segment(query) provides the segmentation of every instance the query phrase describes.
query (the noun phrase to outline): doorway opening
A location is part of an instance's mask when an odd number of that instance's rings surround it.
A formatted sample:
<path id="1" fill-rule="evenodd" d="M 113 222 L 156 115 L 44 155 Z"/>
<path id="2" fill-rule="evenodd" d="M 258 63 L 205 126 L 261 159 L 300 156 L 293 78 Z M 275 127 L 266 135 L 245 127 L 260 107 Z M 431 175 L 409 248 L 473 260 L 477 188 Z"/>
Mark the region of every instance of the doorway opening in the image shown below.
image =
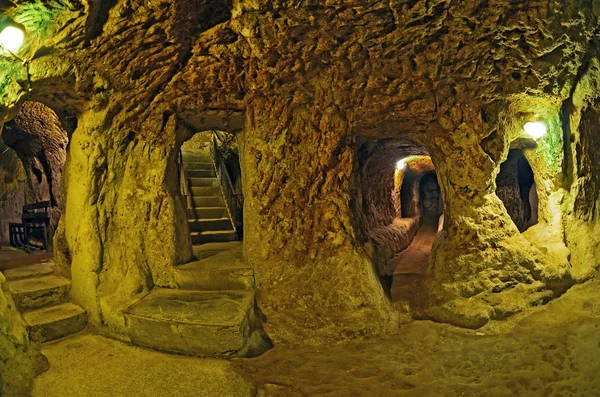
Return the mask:
<path id="1" fill-rule="evenodd" d="M 373 260 L 385 292 L 392 301 L 402 300 L 414 294 L 415 282 L 421 280 L 427 270 L 430 252 L 436 235 L 443 210 L 443 203 L 433 163 L 426 150 L 416 142 L 386 140 L 364 143 L 359 150 L 359 159 L 362 197 L 358 201 L 361 205 L 360 217 L 369 242 L 373 245 Z"/>
<path id="2" fill-rule="evenodd" d="M 205 131 L 194 134 L 182 144 L 178 159 L 179 183 L 181 192 L 187 204 L 188 222 L 193 245 L 228 242 L 243 239 L 243 201 L 239 155 L 236 136 L 222 131 Z"/>
<path id="3" fill-rule="evenodd" d="M 3 158 L 0 158 L 0 167 L 4 167 L 7 163 L 16 159 L 21 163 L 17 167 L 20 171 L 20 183 L 4 190 L 0 212 L 3 243 L 7 242 L 4 238 L 8 237 L 11 244 L 29 251 L 41 249 L 51 250 L 52 242 L 62 210 L 61 183 L 63 168 L 66 161 L 69 136 L 57 114 L 50 108 L 42 103 L 29 101 L 23 104 L 18 114 L 3 126 L 1 137 L 5 148 Z"/>
<path id="4" fill-rule="evenodd" d="M 496 179 L 496 194 L 502 202 L 512 220 L 521 233 L 538 223 L 538 202 L 537 189 L 534 177 L 533 171 L 522 150 L 518 149 L 513 149 L 509 151 L 507 160 L 501 165 L 499 174 Z"/>

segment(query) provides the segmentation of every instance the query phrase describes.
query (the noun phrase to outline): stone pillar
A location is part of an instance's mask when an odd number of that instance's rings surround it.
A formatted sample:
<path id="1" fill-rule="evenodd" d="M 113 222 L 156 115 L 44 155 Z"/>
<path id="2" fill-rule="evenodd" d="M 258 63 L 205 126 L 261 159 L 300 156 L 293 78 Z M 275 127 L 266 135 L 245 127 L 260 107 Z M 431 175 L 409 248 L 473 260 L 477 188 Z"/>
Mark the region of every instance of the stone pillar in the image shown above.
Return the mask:
<path id="1" fill-rule="evenodd" d="M 149 125 L 159 138 L 136 134 L 128 129 L 106 131 L 102 128 L 103 114 L 86 113 L 82 116 L 69 148 L 69 158 L 65 169 L 66 201 L 64 215 L 61 221 L 61 235 L 57 237 L 55 246 L 59 252 L 59 266 L 71 268 L 72 278 L 72 293 L 75 300 L 87 310 L 93 323 L 107 325 L 112 332 L 118 333 L 124 330 L 122 311 L 155 286 L 175 286 L 173 265 L 189 261 L 192 256 L 185 204 L 179 191 L 176 163 L 176 156 L 183 139 L 176 136 L 176 117 L 172 115 L 164 125 Z"/>
<path id="2" fill-rule="evenodd" d="M 396 325 L 396 318 L 385 296 L 367 252 L 358 244 L 351 205 L 352 196 L 359 187 L 354 184 L 358 179 L 358 165 L 353 140 L 345 137 L 348 126 L 340 110 L 333 106 L 304 106 L 293 109 L 285 107 L 291 102 L 273 98 L 253 101 L 241 142 L 244 195 L 244 248 L 246 259 L 255 269 L 258 305 L 265 316 L 264 327 L 275 343 L 283 340 L 306 343 L 335 341 L 378 334 L 389 330 Z"/>
<path id="3" fill-rule="evenodd" d="M 535 266 L 535 256 L 529 243 L 522 237 L 495 193 L 495 180 L 499 167 L 479 144 L 484 135 L 481 121 L 474 118 L 474 122 L 471 126 L 463 122 L 453 131 L 433 132 L 425 143 L 432 156 L 445 205 L 444 229 L 438 236 L 434 245 L 425 286 L 428 297 L 425 312 L 434 319 L 468 327 L 479 327 L 499 314 L 502 298 L 495 295 L 493 304 L 488 301 L 489 295 L 493 290 L 503 289 L 506 285 L 520 283 L 526 286 L 532 283 L 531 271 Z M 508 150 L 505 144 L 497 147 L 504 152 L 494 158 L 505 158 Z M 528 304 L 524 298 L 522 303 L 523 307 Z"/>

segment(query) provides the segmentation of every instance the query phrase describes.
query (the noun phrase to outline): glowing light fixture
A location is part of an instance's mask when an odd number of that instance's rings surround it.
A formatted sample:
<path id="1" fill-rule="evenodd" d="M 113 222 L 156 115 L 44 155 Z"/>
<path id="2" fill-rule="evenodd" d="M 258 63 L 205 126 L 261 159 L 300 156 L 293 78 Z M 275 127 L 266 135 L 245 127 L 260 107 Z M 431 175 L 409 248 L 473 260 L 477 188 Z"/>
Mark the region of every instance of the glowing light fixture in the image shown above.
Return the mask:
<path id="1" fill-rule="evenodd" d="M 0 34 L 0 44 L 4 49 L 9 51 L 15 53 L 19 50 L 23 43 L 24 39 L 24 32 L 20 29 L 14 26 L 6 26 Z"/>
<path id="2" fill-rule="evenodd" d="M 402 159 L 397 163 L 396 168 L 398 170 L 403 170 L 406 166 L 406 159 Z"/>
<path id="3" fill-rule="evenodd" d="M 537 121 L 539 122 L 527 122 L 524 126 L 524 131 L 535 140 L 541 139 L 543 137 L 547 134 L 547 127 L 545 123 L 541 122 Z"/>

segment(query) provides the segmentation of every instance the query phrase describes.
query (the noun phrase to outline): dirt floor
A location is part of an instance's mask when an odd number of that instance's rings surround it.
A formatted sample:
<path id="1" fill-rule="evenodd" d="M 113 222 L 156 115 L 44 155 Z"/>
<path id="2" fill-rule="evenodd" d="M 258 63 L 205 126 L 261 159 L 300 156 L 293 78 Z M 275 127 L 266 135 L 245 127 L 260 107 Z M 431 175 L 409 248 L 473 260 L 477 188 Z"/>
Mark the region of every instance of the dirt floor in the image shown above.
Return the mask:
<path id="1" fill-rule="evenodd" d="M 546 306 L 503 323 L 493 323 L 483 329 L 472 331 L 426 321 L 415 321 L 401 326 L 398 335 L 380 340 L 317 349 L 284 347 L 279 346 L 256 359 L 235 362 L 236 366 L 246 377 L 273 396 L 491 396 L 600 396 L 600 280 L 574 287 L 564 295 Z"/>
<path id="2" fill-rule="evenodd" d="M 471 331 L 426 321 L 415 321 L 401 326 L 397 335 L 377 340 L 321 348 L 278 346 L 259 358 L 227 361 L 174 356 L 133 347 L 124 343 L 85 333 L 44 345 L 44 352 L 50 360 L 50 370 L 36 379 L 33 396 L 275 396 L 528 396 L 600 396 L 600 280 L 574 287 L 564 295 L 546 306 L 534 309 L 527 315 L 521 315 L 508 322 L 492 324 L 483 329 Z"/>
<path id="3" fill-rule="evenodd" d="M 600 279 L 572 288 L 559 298 L 542 307 L 533 308 L 504 322 L 493 322 L 480 330 L 467 330 L 428 321 L 413 321 L 400 326 L 397 334 L 374 340 L 322 347 L 290 346 L 279 345 L 262 356 L 254 359 L 220 360 L 176 356 L 144 349 L 97 335 L 90 330 L 42 346 L 43 352 L 49 359 L 50 369 L 35 380 L 33 397 L 104 396 L 305 396 L 499 396 L 600 396 Z M 3 250 L 0 259 L 17 257 L 28 263 L 35 257 L 26 257 L 18 252 Z"/>

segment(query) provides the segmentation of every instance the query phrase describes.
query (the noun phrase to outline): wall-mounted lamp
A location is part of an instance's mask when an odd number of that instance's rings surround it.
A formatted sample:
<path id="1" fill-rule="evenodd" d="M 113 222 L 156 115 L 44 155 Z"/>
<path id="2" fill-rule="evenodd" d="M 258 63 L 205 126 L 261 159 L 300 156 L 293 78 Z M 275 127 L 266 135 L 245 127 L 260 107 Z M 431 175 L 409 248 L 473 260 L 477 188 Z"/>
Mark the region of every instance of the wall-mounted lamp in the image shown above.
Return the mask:
<path id="1" fill-rule="evenodd" d="M 24 43 L 25 35 L 24 31 L 20 25 L 13 22 L 9 19 L 0 20 L 0 55 L 7 54 L 22 63 L 26 70 L 27 76 L 27 81 L 28 85 L 27 89 L 30 93 L 32 91 L 31 84 L 31 77 L 29 69 L 29 61 L 21 58 L 16 54 Z"/>
<path id="2" fill-rule="evenodd" d="M 18 52 L 23 43 L 24 39 L 24 34 L 23 30 L 19 29 L 18 27 L 9 25 L 4 28 L 0 33 L 0 46 L 5 51 L 11 52 L 13 55 Z"/>
<path id="3" fill-rule="evenodd" d="M 536 140 L 539 140 L 547 134 L 547 125 L 543 122 L 538 121 L 534 122 L 527 122 L 523 127 L 525 132 L 531 137 Z"/>
<path id="4" fill-rule="evenodd" d="M 397 162 L 396 167 L 397 170 L 403 170 L 406 166 L 406 159 L 402 159 Z"/>

